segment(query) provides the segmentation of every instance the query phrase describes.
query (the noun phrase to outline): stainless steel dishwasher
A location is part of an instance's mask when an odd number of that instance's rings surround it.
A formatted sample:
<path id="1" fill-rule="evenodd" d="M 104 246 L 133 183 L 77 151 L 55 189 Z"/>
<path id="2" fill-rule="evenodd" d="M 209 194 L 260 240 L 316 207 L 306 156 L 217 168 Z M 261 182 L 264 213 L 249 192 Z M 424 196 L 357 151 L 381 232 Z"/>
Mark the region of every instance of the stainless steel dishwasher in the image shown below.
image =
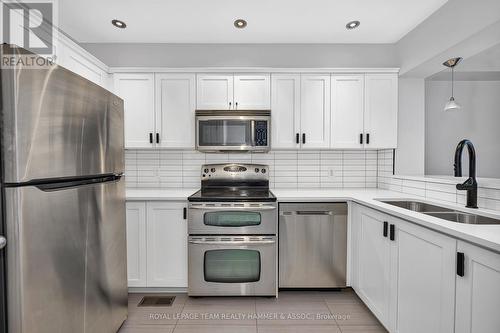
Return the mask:
<path id="1" fill-rule="evenodd" d="M 338 288 L 346 286 L 347 223 L 347 203 L 287 203 L 279 205 L 279 288 Z"/>

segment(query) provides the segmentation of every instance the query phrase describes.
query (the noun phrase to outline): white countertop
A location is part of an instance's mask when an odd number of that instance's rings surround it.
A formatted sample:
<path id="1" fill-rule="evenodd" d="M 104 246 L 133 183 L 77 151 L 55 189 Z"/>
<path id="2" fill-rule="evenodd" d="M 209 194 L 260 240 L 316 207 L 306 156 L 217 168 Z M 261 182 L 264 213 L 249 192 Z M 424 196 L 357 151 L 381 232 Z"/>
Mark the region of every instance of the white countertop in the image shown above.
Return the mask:
<path id="1" fill-rule="evenodd" d="M 500 225 L 476 225 L 456 223 L 418 213 L 381 202 L 375 199 L 409 199 L 413 198 L 419 201 L 432 203 L 448 208 L 484 215 L 495 218 L 500 219 L 500 212 L 482 209 L 469 209 L 457 204 L 452 204 L 435 200 L 428 200 L 397 192 L 378 189 L 335 189 L 271 189 L 280 202 L 353 201 L 428 228 L 481 246 L 495 251 L 500 252 Z M 127 189 L 126 194 L 127 201 L 146 201 L 159 200 L 184 201 L 190 195 L 197 191 L 197 189 Z"/>
<path id="2" fill-rule="evenodd" d="M 126 188 L 126 201 L 166 201 L 164 200 L 172 201 L 185 201 L 188 197 L 200 189 L 195 188 L 191 189 L 179 188 L 181 189 L 165 189 L 143 188 Z"/>

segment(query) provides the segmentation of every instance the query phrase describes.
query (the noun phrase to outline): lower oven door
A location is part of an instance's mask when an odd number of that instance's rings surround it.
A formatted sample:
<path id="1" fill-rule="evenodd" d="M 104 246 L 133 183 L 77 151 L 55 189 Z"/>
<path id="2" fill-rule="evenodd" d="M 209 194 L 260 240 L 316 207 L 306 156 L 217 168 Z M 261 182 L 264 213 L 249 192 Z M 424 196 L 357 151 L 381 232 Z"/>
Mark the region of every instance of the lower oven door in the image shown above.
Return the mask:
<path id="1" fill-rule="evenodd" d="M 188 295 L 193 296 L 238 296 L 242 295 L 271 296 L 277 296 L 277 249 L 276 236 L 190 236 L 188 249 L 189 255 L 189 272 Z"/>
<path id="2" fill-rule="evenodd" d="M 277 233 L 277 208 L 275 202 L 254 202 L 240 203 L 218 202 L 204 202 L 202 203 L 194 202 L 189 204 L 188 225 L 188 230 L 190 235 L 210 234 L 243 235 L 273 235 Z"/>

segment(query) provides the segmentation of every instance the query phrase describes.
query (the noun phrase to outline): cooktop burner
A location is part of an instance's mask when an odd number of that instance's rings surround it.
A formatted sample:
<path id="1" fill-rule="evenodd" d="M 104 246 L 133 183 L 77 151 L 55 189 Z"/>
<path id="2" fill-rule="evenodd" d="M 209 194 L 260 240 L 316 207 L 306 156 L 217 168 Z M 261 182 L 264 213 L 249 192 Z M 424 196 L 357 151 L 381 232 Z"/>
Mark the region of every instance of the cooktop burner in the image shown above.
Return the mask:
<path id="1" fill-rule="evenodd" d="M 276 198 L 269 189 L 269 169 L 267 165 L 253 164 L 236 164 L 215 164 L 203 165 L 201 169 L 201 190 L 197 192 L 188 198 L 189 201 L 276 201 Z"/>
<path id="2" fill-rule="evenodd" d="M 270 201 L 276 201 L 276 198 L 272 192 L 267 189 L 250 189 L 208 189 L 200 190 L 195 193 L 188 198 L 189 201 L 257 201 L 265 202 Z"/>

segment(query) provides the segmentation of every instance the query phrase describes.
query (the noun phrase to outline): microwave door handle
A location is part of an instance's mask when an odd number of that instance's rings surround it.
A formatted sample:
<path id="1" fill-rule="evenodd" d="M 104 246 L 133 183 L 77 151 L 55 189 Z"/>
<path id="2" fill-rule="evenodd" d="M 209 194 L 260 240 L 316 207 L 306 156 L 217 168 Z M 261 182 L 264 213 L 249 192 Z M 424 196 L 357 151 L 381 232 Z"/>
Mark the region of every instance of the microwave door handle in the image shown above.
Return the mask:
<path id="1" fill-rule="evenodd" d="M 187 241 L 191 244 L 202 245 L 254 245 L 273 244 L 277 242 L 274 240 L 249 241 L 202 241 L 191 240 Z"/>

